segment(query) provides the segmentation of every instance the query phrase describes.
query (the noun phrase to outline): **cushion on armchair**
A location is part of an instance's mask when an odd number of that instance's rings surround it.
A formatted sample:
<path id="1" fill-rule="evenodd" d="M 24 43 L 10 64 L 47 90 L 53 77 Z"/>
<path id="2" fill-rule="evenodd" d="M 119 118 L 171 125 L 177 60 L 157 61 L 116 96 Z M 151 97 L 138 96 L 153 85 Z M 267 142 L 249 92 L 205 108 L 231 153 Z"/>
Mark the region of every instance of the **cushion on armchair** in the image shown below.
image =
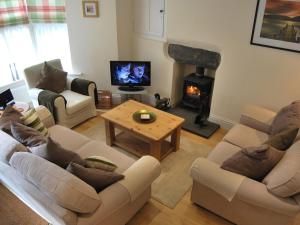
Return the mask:
<path id="1" fill-rule="evenodd" d="M 65 90 L 67 82 L 67 72 L 64 71 L 59 69 L 52 66 L 46 62 L 45 62 L 42 69 L 41 74 L 42 77 L 41 78 L 38 82 L 36 86 L 36 88 L 53 91 L 53 92 L 58 93 L 60 93 Z"/>

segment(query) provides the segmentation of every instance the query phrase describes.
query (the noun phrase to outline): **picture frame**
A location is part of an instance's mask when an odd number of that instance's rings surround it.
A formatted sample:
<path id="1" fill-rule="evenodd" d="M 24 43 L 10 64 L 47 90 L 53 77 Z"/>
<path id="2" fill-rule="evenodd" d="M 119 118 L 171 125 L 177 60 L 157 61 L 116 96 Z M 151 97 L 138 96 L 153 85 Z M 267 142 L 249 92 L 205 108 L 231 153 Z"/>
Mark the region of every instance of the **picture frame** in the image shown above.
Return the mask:
<path id="1" fill-rule="evenodd" d="M 295 52 L 300 52 L 300 1 L 294 0 L 258 0 L 256 10 L 253 26 L 251 38 L 251 44 L 266 47 Z"/>
<path id="2" fill-rule="evenodd" d="M 99 17 L 99 4 L 98 0 L 85 0 L 83 1 L 82 2 L 83 16 L 86 17 Z"/>

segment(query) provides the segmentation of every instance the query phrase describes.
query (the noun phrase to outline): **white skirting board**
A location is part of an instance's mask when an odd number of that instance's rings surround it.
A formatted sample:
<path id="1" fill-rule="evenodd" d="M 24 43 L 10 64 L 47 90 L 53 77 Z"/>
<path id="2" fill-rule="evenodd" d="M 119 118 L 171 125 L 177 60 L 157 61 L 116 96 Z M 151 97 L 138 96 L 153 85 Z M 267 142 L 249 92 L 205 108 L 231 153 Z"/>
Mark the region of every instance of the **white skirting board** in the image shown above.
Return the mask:
<path id="1" fill-rule="evenodd" d="M 226 130 L 230 130 L 236 123 L 237 125 L 237 122 L 221 117 L 213 114 L 211 114 L 209 118 L 209 121 L 219 124 L 221 127 L 222 128 Z"/>

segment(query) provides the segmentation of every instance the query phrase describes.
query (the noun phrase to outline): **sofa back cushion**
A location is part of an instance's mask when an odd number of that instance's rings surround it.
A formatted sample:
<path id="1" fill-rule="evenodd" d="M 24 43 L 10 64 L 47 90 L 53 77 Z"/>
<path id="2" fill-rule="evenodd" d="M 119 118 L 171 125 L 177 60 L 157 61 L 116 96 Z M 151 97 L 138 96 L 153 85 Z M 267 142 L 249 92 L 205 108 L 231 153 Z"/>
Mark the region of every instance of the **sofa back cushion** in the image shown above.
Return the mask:
<path id="1" fill-rule="evenodd" d="M 294 195 L 300 192 L 300 140 L 291 146 L 286 152 L 281 160 L 265 178 L 263 181 L 264 184 L 266 184 L 268 190 L 275 195 L 282 197 L 289 197 Z"/>
<path id="2" fill-rule="evenodd" d="M 42 191 L 51 198 L 59 205 L 74 212 L 83 213 L 93 213 L 101 204 L 101 200 L 94 188 L 84 182 L 60 167 L 44 159 L 30 153 L 15 153 L 11 158 L 9 164 L 20 173 L 29 181 L 38 187 Z"/>
<path id="3" fill-rule="evenodd" d="M 6 133 L 4 131 L 0 130 L 0 161 L 5 163 L 8 164 L 10 159 L 14 152 L 27 152 L 28 150 L 27 148 L 12 137 Z"/>

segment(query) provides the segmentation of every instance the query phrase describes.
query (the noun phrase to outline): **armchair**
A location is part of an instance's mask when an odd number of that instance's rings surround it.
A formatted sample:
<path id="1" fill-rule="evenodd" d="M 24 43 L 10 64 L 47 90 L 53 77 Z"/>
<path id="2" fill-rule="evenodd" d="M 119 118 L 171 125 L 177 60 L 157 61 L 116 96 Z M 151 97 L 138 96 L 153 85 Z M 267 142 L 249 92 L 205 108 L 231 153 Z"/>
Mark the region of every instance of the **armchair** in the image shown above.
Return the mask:
<path id="1" fill-rule="evenodd" d="M 193 186 L 191 196 L 192 202 L 209 210 L 238 225 L 292 225 L 300 211 L 300 194 L 288 197 L 283 197 L 277 196 L 268 190 L 268 176 L 261 182 L 256 181 L 241 175 L 222 169 L 221 166 L 224 161 L 245 147 L 262 145 L 267 139 L 271 129 L 271 125 L 276 113 L 272 111 L 256 106 L 247 106 L 240 119 L 240 123 L 236 124 L 225 136 L 223 140 L 211 151 L 207 158 L 198 158 L 191 167 L 190 174 L 193 180 Z M 297 165 L 296 168 L 300 168 L 299 158 L 294 155 L 299 155 L 299 150 L 300 142 L 295 142 L 287 151 L 282 160 L 289 161 L 290 165 L 284 163 L 284 168 L 287 168 L 296 173 L 291 165 Z M 282 169 L 279 163 L 271 172 L 273 175 Z M 280 183 L 279 173 L 276 178 L 272 177 L 273 182 Z M 293 180 L 295 184 L 298 181 Z"/>
<path id="2" fill-rule="evenodd" d="M 96 89 L 95 83 L 83 80 L 73 75 L 68 74 L 67 79 L 67 83 L 64 91 L 58 94 L 50 91 L 46 91 L 54 96 L 54 104 L 52 105 L 48 102 L 41 103 L 39 100 L 39 96 L 43 93 L 44 90 L 36 88 L 37 83 L 41 77 L 41 71 L 43 67 L 43 63 L 26 68 L 24 71 L 25 77 L 29 92 L 29 95 L 35 107 L 42 104 L 46 106 L 55 116 L 55 123 L 71 128 L 84 121 L 88 119 L 97 115 L 95 104 L 97 100 Z M 56 59 L 48 62 L 47 63 L 57 68 L 62 70 L 62 65 L 60 59 Z M 78 84 L 82 83 L 85 84 L 85 87 L 78 88 Z M 83 81 L 85 82 L 77 82 L 79 81 Z M 87 90 L 82 90 L 85 88 Z"/>

